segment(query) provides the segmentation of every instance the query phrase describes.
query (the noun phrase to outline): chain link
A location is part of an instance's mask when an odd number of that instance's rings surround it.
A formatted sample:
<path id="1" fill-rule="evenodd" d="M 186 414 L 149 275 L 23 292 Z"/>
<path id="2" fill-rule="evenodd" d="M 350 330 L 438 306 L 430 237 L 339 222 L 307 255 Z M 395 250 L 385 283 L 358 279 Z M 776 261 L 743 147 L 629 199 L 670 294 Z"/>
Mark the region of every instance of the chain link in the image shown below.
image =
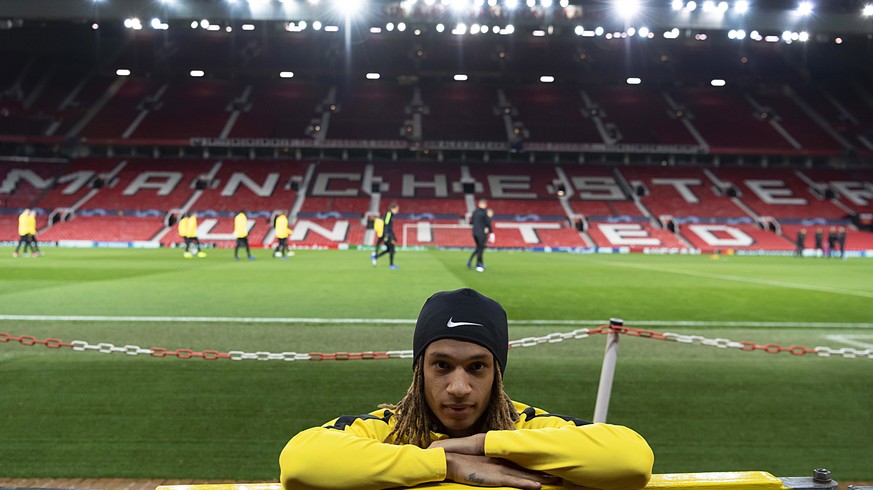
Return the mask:
<path id="1" fill-rule="evenodd" d="M 279 360 L 288 362 L 295 361 L 327 361 L 410 359 L 414 356 L 412 350 L 348 352 L 336 352 L 332 353 L 314 352 L 307 353 L 287 352 L 274 353 L 265 351 L 248 352 L 240 351 L 221 352 L 214 350 L 195 351 L 188 349 L 170 350 L 158 347 L 146 348 L 135 345 L 116 346 L 110 343 L 91 344 L 85 341 L 77 340 L 67 343 L 55 338 L 41 340 L 31 336 L 15 336 L 0 331 L 0 342 L 17 342 L 25 346 L 42 345 L 51 349 L 66 347 L 78 352 L 92 351 L 106 354 L 121 353 L 131 356 L 146 355 L 153 357 L 175 357 L 181 359 L 201 358 L 205 360 L 230 359 L 235 361 L 246 360 L 268 361 Z M 539 337 L 527 337 L 508 342 L 510 348 L 526 347 L 588 338 L 592 335 L 615 332 L 627 336 L 714 347 L 721 349 L 731 348 L 749 352 L 759 350 L 772 354 L 787 352 L 793 355 L 814 354 L 821 357 L 866 358 L 873 359 L 873 348 L 861 349 L 846 347 L 837 349 L 824 346 L 812 348 L 796 345 L 786 347 L 776 343 L 762 344 L 746 341 L 735 341 L 724 338 L 708 338 L 700 336 L 650 330 L 612 324 L 590 329 L 579 329 L 563 333 L 552 333 Z"/>

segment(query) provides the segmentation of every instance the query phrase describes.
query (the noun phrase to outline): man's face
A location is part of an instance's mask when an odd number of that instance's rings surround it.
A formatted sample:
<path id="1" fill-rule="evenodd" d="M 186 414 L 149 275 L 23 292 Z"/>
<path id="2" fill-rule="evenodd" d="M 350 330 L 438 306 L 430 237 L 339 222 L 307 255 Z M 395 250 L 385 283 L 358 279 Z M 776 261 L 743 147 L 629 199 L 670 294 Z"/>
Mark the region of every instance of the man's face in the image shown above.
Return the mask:
<path id="1" fill-rule="evenodd" d="M 442 339 L 433 342 L 427 347 L 423 356 L 424 366 L 424 381 L 426 400 L 429 407 L 445 428 L 449 437 L 463 437 L 475 434 L 479 429 L 476 423 L 488 407 L 495 375 L 495 361 L 491 351 L 477 344 L 453 339 Z"/>

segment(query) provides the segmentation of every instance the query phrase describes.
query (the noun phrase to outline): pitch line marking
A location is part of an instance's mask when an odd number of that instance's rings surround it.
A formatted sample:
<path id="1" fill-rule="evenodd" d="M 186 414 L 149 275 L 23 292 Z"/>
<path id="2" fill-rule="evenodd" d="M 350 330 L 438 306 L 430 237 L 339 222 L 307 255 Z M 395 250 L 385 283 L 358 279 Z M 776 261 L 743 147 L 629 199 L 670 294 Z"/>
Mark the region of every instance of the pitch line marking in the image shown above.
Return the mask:
<path id="1" fill-rule="evenodd" d="M 833 334 L 825 336 L 827 339 L 836 342 L 863 349 L 873 349 L 873 336 L 867 335 L 860 335 Z M 870 343 L 865 342 L 855 339 L 864 339 L 869 341 Z"/>
<path id="2" fill-rule="evenodd" d="M 764 279 L 754 279 L 738 276 L 723 274 L 715 274 L 677 269 L 670 269 L 620 262 L 602 262 L 603 264 L 620 267 L 633 268 L 658 272 L 692 276 L 712 279 L 729 280 L 739 282 L 805 290 L 860 297 L 867 298 L 873 298 L 873 293 L 868 292 L 826 287 Z"/>
<path id="3" fill-rule="evenodd" d="M 339 325 L 362 324 L 380 324 L 415 325 L 415 319 L 355 318 L 330 318 L 214 317 L 141 316 L 59 315 L 0 315 L 0 321 L 55 321 L 88 322 L 197 323 L 289 324 L 298 324 L 305 323 Z M 873 329 L 873 323 L 827 322 L 789 322 L 731 321 L 643 320 L 625 320 L 626 325 L 635 326 L 674 327 L 678 326 L 693 327 L 748 327 L 771 328 L 851 328 Z M 541 325 L 598 326 L 607 324 L 609 320 L 560 320 L 521 319 L 509 321 L 512 326 L 520 326 L 524 325 L 537 326 Z"/>

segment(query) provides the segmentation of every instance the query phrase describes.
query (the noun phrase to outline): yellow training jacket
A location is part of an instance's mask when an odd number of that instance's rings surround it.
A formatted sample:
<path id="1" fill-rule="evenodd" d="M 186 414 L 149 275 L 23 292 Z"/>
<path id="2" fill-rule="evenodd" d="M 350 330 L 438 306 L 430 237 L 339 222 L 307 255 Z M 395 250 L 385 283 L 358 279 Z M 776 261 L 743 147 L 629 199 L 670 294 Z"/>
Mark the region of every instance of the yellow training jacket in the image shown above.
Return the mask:
<path id="1" fill-rule="evenodd" d="M 188 237 L 187 233 L 188 227 L 188 218 L 184 217 L 179 219 L 178 224 L 178 233 L 180 237 L 184 238 Z"/>
<path id="2" fill-rule="evenodd" d="M 187 226 L 186 230 L 187 234 L 186 236 L 190 238 L 197 238 L 197 226 L 198 228 L 197 218 L 194 216 L 190 216 L 187 220 Z"/>
<path id="3" fill-rule="evenodd" d="M 24 236 L 30 234 L 29 227 L 30 218 L 27 213 L 23 213 L 19 215 L 18 224 L 18 232 L 20 236 Z"/>
<path id="4" fill-rule="evenodd" d="M 276 219 L 275 230 L 277 230 L 275 234 L 276 238 L 288 238 L 290 231 L 288 227 L 288 218 L 284 214 L 280 214 Z"/>
<path id="5" fill-rule="evenodd" d="M 234 217 L 234 233 L 237 238 L 244 238 L 248 236 L 247 218 L 244 213 L 240 213 Z"/>
<path id="6" fill-rule="evenodd" d="M 286 490 L 335 489 L 375 490 L 399 487 L 408 487 L 430 482 L 442 482 L 446 477 L 446 460 L 443 448 L 423 449 L 413 445 L 397 445 L 382 442 L 397 423 L 391 410 L 381 409 L 366 415 L 340 417 L 323 426 L 304 430 L 290 440 L 280 455 L 281 482 Z M 605 424 L 590 424 L 571 418 L 550 414 L 542 410 L 513 402 L 520 415 L 515 430 L 488 431 L 485 435 L 485 456 L 509 460 L 524 468 L 561 477 L 568 482 L 594 489 L 619 490 L 642 489 L 650 479 L 654 457 L 651 449 L 640 435 L 627 427 Z M 445 434 L 432 434 L 434 440 L 447 439 Z"/>

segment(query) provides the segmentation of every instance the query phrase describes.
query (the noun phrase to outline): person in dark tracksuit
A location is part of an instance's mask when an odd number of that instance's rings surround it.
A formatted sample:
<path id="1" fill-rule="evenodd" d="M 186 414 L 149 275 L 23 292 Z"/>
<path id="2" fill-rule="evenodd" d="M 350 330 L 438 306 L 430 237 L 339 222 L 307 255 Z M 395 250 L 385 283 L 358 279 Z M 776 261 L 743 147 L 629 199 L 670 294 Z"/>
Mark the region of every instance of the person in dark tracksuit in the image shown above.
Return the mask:
<path id="1" fill-rule="evenodd" d="M 474 257 L 476 260 L 476 272 L 484 272 L 485 268 L 483 257 L 489 236 L 492 235 L 492 223 L 487 208 L 487 201 L 484 199 L 480 199 L 477 204 L 477 208 L 473 211 L 471 219 L 472 221 L 472 231 L 475 244 L 475 248 L 467 262 L 467 268 L 471 268 Z"/>
<path id="2" fill-rule="evenodd" d="M 394 262 L 396 237 L 393 225 L 394 219 L 399 210 L 399 204 L 393 201 L 383 219 L 384 223 L 383 233 L 380 241 L 384 242 L 386 249 L 379 253 L 379 243 L 377 240 L 376 250 L 371 256 L 371 261 L 374 266 L 377 264 L 377 259 L 385 254 L 389 254 L 390 269 L 395 270 L 400 268 Z"/>

